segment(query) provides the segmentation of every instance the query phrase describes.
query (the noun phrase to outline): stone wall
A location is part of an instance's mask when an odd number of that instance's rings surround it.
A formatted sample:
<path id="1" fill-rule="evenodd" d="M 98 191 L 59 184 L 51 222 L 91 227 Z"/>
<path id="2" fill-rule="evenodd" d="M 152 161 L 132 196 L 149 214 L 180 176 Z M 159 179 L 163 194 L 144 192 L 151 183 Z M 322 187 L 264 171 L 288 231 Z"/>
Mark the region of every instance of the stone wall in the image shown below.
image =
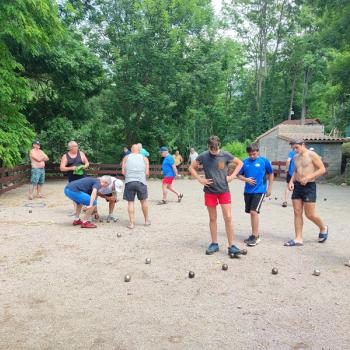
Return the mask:
<path id="1" fill-rule="evenodd" d="M 324 161 L 328 163 L 328 174 L 331 175 L 335 175 L 340 174 L 341 166 L 342 154 L 341 147 L 341 143 L 327 143 L 329 144 L 324 144 L 324 154 L 322 158 L 323 160 Z"/>

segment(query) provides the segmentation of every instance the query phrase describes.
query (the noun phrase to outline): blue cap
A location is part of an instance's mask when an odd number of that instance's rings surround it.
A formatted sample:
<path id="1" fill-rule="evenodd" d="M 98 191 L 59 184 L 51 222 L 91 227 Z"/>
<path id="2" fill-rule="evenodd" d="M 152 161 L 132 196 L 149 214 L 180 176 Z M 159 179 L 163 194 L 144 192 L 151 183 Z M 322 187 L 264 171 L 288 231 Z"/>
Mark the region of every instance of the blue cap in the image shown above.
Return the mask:
<path id="1" fill-rule="evenodd" d="M 159 151 L 159 152 L 163 152 L 168 151 L 168 148 L 164 146 L 162 146 Z"/>

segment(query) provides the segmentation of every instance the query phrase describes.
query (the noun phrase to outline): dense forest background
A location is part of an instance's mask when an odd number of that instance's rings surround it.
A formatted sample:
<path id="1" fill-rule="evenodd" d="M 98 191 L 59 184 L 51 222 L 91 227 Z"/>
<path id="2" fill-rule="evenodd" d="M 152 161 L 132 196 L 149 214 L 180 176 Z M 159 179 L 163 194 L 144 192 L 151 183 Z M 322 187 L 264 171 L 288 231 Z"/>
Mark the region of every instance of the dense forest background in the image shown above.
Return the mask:
<path id="1" fill-rule="evenodd" d="M 207 136 L 214 133 L 220 136 L 224 144 L 253 138 L 284 119 L 319 118 L 325 124 L 327 132 L 338 131 L 342 133 L 350 122 L 350 0 L 225 0 L 221 17 L 216 17 L 210 0 L 4 0 L 0 3 L 0 166 L 12 166 L 22 162 L 33 138 L 38 137 L 52 160 L 57 161 L 66 148 L 67 140 L 76 139 L 92 161 L 116 163 L 123 147 L 134 142 L 142 142 L 151 153 L 151 160 L 158 160 L 158 147 L 164 145 L 179 149 L 181 153 L 187 154 L 189 146 L 204 150 Z"/>

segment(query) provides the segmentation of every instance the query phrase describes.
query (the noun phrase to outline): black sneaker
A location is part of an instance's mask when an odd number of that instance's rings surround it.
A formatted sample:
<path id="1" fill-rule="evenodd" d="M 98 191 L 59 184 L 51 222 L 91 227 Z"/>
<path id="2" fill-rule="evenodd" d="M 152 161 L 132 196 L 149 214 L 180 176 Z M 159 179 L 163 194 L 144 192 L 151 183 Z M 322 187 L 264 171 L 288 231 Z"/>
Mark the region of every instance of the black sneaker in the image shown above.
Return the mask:
<path id="1" fill-rule="evenodd" d="M 246 244 L 255 237 L 253 236 L 255 235 L 250 235 L 248 238 L 244 239 L 244 243 L 246 243 Z"/>
<path id="2" fill-rule="evenodd" d="M 247 243 L 247 245 L 252 247 L 257 245 L 260 241 L 260 237 L 258 235 L 257 237 L 252 235 L 251 237 L 252 237 Z"/>

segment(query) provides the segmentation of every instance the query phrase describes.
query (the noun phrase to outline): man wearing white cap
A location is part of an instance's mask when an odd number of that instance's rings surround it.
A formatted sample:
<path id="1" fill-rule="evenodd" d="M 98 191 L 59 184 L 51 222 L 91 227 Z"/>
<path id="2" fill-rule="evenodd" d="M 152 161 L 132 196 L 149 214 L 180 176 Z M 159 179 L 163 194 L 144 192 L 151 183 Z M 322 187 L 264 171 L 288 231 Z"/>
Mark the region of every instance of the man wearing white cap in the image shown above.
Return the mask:
<path id="1" fill-rule="evenodd" d="M 109 214 L 107 218 L 107 221 L 112 220 L 116 222 L 118 219 L 117 217 L 113 216 L 113 212 L 117 201 L 117 193 L 121 193 L 123 189 L 123 182 L 115 177 L 111 177 L 111 182 L 109 186 L 105 188 L 101 187 L 98 192 L 98 196 L 105 199 L 109 204 Z M 98 216 L 97 212 L 96 213 Z"/>

